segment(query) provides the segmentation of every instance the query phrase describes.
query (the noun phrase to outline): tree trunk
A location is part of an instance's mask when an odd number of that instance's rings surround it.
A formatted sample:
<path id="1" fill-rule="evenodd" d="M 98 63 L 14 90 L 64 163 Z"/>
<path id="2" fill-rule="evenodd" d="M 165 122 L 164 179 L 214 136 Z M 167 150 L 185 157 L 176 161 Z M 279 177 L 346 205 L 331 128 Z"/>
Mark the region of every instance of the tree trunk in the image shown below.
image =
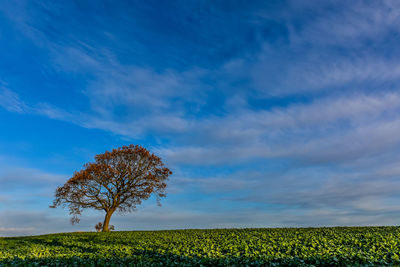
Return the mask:
<path id="1" fill-rule="evenodd" d="M 108 211 L 110 212 L 107 212 L 104 220 L 102 232 L 109 232 L 109 224 L 111 217 L 113 213 L 113 211 Z"/>

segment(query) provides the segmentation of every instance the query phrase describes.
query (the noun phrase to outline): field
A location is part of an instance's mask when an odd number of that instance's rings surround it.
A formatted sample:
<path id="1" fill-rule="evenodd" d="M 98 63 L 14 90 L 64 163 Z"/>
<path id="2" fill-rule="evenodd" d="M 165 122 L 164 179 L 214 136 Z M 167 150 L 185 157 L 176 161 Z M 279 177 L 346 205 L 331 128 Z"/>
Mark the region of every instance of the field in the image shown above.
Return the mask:
<path id="1" fill-rule="evenodd" d="M 270 266 L 362 266 L 393 265 L 400 264 L 400 227 L 336 227 L 329 228 L 225 229 L 201 230 L 146 231 L 98 233 L 68 233 L 26 237 L 6 238 L 0 238 L 0 266 L 146 266 Z"/>

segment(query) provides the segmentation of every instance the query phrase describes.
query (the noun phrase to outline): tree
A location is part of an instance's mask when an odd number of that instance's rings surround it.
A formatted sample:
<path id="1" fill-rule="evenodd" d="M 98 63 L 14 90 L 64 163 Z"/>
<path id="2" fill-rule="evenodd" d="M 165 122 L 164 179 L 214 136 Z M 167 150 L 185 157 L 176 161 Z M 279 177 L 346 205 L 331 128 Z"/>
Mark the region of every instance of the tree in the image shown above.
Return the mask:
<path id="1" fill-rule="evenodd" d="M 79 222 L 79 217 L 84 209 L 93 209 L 105 212 L 105 218 L 102 224 L 102 231 L 105 232 L 109 231 L 109 224 L 111 217 L 115 211 L 122 213 L 131 212 L 144 200 L 148 199 L 151 195 L 155 195 L 159 206 L 161 197 L 165 197 L 166 182 L 172 173 L 169 169 L 165 167 L 161 159 L 144 148 L 137 145 L 131 145 L 118 148 L 95 156 L 95 162 L 87 163 L 81 171 L 77 172 L 62 186 L 57 188 L 55 194 L 55 199 L 51 208 L 55 208 L 59 206 L 68 207 L 72 216 L 71 220 L 72 224 Z"/>

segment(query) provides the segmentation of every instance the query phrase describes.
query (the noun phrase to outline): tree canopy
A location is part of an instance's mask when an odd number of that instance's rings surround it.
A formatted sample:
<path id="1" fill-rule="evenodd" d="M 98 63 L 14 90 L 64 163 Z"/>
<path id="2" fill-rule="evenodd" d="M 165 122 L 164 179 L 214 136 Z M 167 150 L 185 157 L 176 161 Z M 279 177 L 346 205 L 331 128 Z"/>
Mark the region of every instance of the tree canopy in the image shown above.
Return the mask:
<path id="1" fill-rule="evenodd" d="M 116 211 L 122 213 L 130 212 L 153 194 L 156 198 L 159 205 L 160 199 L 165 196 L 166 182 L 172 173 L 164 164 L 160 158 L 141 146 L 135 145 L 128 145 L 95 156 L 95 162 L 86 163 L 82 170 L 74 173 L 73 177 L 68 180 L 64 185 L 56 189 L 55 198 L 51 207 L 54 208 L 59 206 L 68 207 L 72 216 L 71 221 L 73 224 L 79 222 L 79 217 L 84 209 L 93 209 L 103 211 L 106 213 L 104 221 L 102 224 L 102 231 L 109 231 L 109 224 L 112 214 Z"/>

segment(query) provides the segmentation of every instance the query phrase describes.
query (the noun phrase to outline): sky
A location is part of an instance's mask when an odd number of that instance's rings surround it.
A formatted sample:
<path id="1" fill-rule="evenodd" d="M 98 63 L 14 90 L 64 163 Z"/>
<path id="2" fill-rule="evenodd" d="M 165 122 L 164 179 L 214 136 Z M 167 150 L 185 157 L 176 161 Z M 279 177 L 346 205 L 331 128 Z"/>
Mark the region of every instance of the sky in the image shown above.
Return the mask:
<path id="1" fill-rule="evenodd" d="M 400 1 L 300 1 L 107 1 L 73 0 L 69 1 L 0 0 L 0 236 L 32 235 L 57 232 L 94 231 L 94 225 L 105 217 L 101 212 L 85 211 L 78 225 L 70 225 L 68 210 L 49 208 L 56 189 L 98 154 L 127 144 L 138 144 L 158 155 L 173 172 L 168 182 L 167 195 L 160 208 L 153 197 L 146 201 L 134 212 L 122 215 L 114 214 L 111 221 L 117 230 L 148 230 L 194 228 L 350 226 L 357 225 L 398 225 L 400 214 L 400 7 Z"/>

